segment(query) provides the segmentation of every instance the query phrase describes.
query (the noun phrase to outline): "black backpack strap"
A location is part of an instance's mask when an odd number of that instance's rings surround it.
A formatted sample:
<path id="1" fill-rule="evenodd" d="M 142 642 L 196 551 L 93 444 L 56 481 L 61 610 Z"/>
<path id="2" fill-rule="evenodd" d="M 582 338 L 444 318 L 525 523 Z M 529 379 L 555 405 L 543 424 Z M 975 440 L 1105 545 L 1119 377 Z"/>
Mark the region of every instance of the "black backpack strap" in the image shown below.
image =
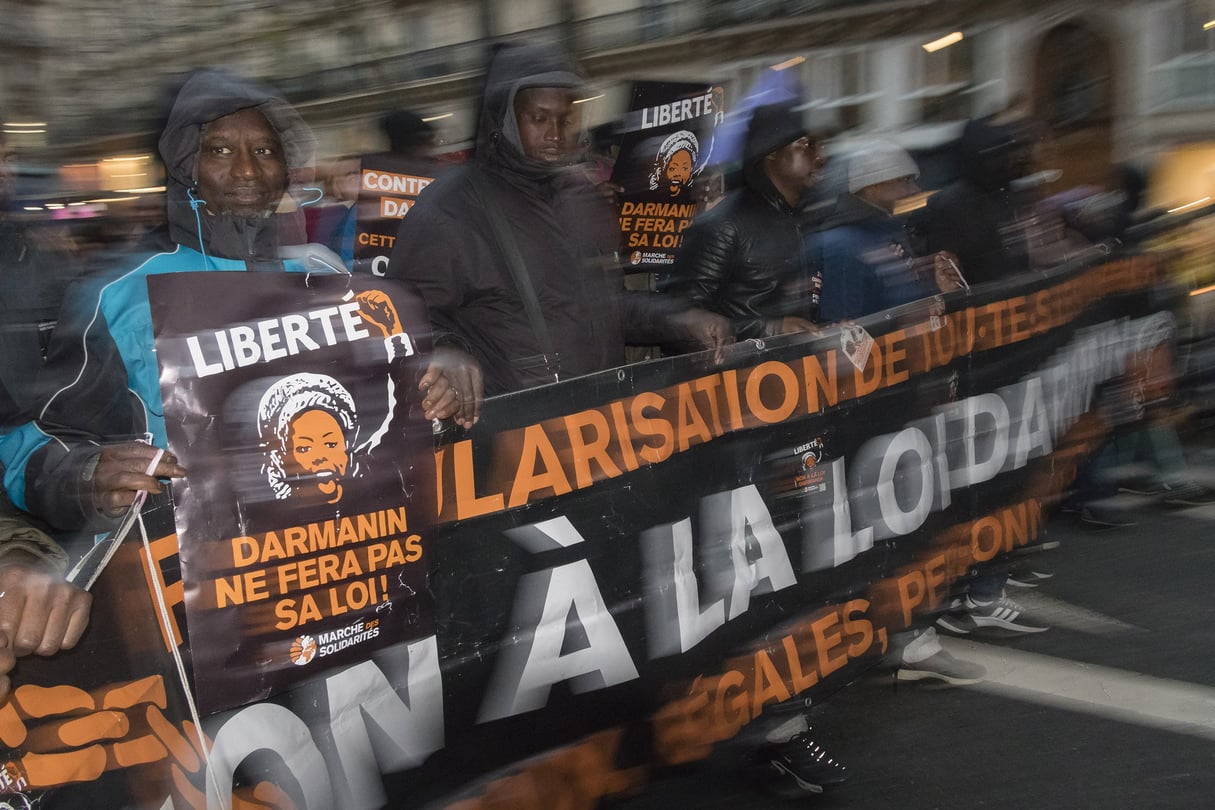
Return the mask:
<path id="1" fill-rule="evenodd" d="M 468 174 L 474 194 L 488 219 L 493 237 L 505 260 L 520 296 L 527 316 L 542 352 L 546 368 L 556 382 L 559 378 L 559 356 L 553 343 L 535 291 L 517 242 L 497 206 L 492 205 L 485 179 L 475 170 Z"/>

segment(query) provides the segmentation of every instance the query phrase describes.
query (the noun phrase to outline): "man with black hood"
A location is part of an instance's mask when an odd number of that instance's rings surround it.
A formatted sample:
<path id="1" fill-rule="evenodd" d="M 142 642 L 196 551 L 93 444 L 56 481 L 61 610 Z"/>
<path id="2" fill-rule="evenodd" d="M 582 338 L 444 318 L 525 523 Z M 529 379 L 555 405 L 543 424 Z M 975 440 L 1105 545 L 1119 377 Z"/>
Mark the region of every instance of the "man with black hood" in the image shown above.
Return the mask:
<path id="1" fill-rule="evenodd" d="M 1019 274 L 1030 270 L 1030 254 L 1025 220 L 1032 214 L 1014 186 L 1014 181 L 1030 173 L 1034 131 L 1029 122 L 1014 111 L 968 121 L 959 139 L 959 178 L 931 197 L 926 205 L 913 219 L 913 229 L 924 242 L 922 253 L 926 254 L 947 251 L 956 256 L 962 273 L 970 284 L 980 284 Z"/>
<path id="2" fill-rule="evenodd" d="M 734 336 L 741 340 L 812 330 L 818 315 L 818 291 L 822 281 L 802 248 L 804 226 L 799 207 L 824 165 L 820 140 L 807 130 L 793 102 L 758 106 L 751 115 L 744 151 L 744 185 L 699 219 L 690 228 L 670 274 L 669 291 L 692 304 L 729 317 Z"/>
<path id="3" fill-rule="evenodd" d="M 0 301 L 0 426 L 9 422 L 16 413 L 32 405 L 33 379 L 42 365 L 64 293 L 80 270 L 79 263 L 65 250 L 56 249 L 52 241 L 41 237 L 38 224 L 26 221 L 14 210 L 18 173 L 14 155 L 0 129 L 0 283 L 4 289 Z"/>
<path id="4" fill-rule="evenodd" d="M 431 160 L 436 144 L 436 136 L 434 127 L 417 113 L 406 109 L 396 109 L 388 112 L 381 119 L 381 128 L 389 143 L 389 152 L 401 158 L 426 161 Z"/>
<path id="5" fill-rule="evenodd" d="M 390 259 L 388 275 L 414 282 L 427 304 L 435 331 L 435 355 L 449 373 L 429 389 L 427 401 L 439 406 L 458 402 L 457 422 L 468 427 L 477 420 L 482 396 L 509 392 L 624 364 L 624 343 L 650 344 L 675 340 L 719 348 L 729 333 L 723 320 L 700 311 L 674 311 L 663 298 L 643 292 L 626 292 L 615 253 L 618 235 L 612 212 L 582 166 L 584 147 L 579 99 L 585 96 L 583 79 L 570 59 L 554 46 L 508 45 L 495 52 L 488 68 L 474 156 L 470 164 L 435 181 L 402 221 Z"/>
<path id="6" fill-rule="evenodd" d="M 1032 267 L 1028 225 L 1032 224 L 1033 209 L 1014 181 L 1029 176 L 1037 130 L 1016 103 L 1001 113 L 967 122 L 959 140 L 960 177 L 928 200 L 926 207 L 913 215 L 911 229 L 918 235 L 924 252 L 945 251 L 957 257 L 962 275 L 970 285 L 987 283 L 1025 273 Z M 967 583 L 965 596 L 954 598 L 950 610 L 938 619 L 937 625 L 953 634 L 964 635 L 992 629 L 1000 633 L 1035 634 L 1050 628 L 1006 596 L 1007 568 L 1001 564 L 979 573 Z"/>
<path id="7" fill-rule="evenodd" d="M 33 381 L 41 367 L 65 288 L 78 269 L 65 252 L 49 249 L 25 223 L 11 220 L 6 213 L 15 192 L 15 175 L 5 138 L 0 132 L 0 279 L 5 293 L 0 298 L 0 433 L 20 422 L 22 413 L 34 404 Z M 15 508 L 0 490 L 0 692 L 0 701 L 8 690 L 6 674 L 12 669 L 15 657 L 35 653 L 48 656 L 75 645 L 87 626 L 91 602 L 89 594 L 64 580 L 69 560 L 67 554 L 31 516 Z M 0 463 L 0 478 L 5 470 Z"/>
<path id="8" fill-rule="evenodd" d="M 190 75 L 177 95 L 158 145 L 167 171 L 168 225 L 149 237 L 149 251 L 122 268 L 85 279 L 70 290 L 49 350 L 43 397 L 33 419 L 0 439 L 5 488 L 14 503 L 62 529 L 74 529 L 111 519 L 132 504 L 138 491 L 161 493 L 160 479 L 185 475 L 172 454 L 166 453 L 152 468 L 157 446 L 165 447 L 166 435 L 145 278 L 154 274 L 196 271 L 306 271 L 304 261 L 283 259 L 283 247 L 306 241 L 299 206 L 282 206 L 290 173 L 311 161 L 315 138 L 296 112 L 270 89 L 223 71 L 203 70 Z"/>

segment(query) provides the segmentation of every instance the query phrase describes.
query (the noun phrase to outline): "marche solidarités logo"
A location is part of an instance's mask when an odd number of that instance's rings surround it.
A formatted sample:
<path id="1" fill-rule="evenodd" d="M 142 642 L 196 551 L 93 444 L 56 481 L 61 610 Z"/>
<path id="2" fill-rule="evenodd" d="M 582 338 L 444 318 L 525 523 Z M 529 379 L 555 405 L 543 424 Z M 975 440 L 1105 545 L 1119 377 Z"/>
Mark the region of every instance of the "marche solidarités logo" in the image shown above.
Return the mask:
<path id="1" fill-rule="evenodd" d="M 303 666 L 311 662 L 315 657 L 318 651 L 318 645 L 316 640 L 310 635 L 302 635 L 293 642 L 290 649 L 289 655 L 293 663 L 300 666 Z"/>
<path id="2" fill-rule="evenodd" d="M 321 632 L 315 637 L 311 635 L 301 635 L 294 640 L 290 648 L 289 657 L 295 665 L 303 666 L 309 663 L 317 656 L 325 657 L 372 640 L 379 636 L 381 628 L 379 619 L 367 620 L 360 619 L 351 625 L 330 631 Z"/>

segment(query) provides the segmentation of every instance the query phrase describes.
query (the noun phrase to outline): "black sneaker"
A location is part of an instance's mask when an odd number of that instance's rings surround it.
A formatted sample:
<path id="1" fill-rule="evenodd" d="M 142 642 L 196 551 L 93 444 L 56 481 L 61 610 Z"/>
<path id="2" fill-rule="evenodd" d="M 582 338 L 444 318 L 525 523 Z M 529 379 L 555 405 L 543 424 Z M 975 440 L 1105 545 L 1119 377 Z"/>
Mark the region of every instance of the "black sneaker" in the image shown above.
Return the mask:
<path id="1" fill-rule="evenodd" d="M 1162 494 L 1161 502 L 1167 506 L 1180 507 L 1190 507 L 1210 505 L 1215 502 L 1215 492 L 1195 483 L 1186 483 L 1180 485 L 1172 486 L 1166 485 L 1165 490 Z"/>
<path id="2" fill-rule="evenodd" d="M 1139 481 L 1133 479 L 1132 481 L 1120 483 L 1118 489 L 1120 493 L 1142 496 L 1155 497 L 1167 494 L 1169 490 L 1168 485 L 1158 481 L 1150 480 Z"/>
<path id="3" fill-rule="evenodd" d="M 936 621 L 935 626 L 956 635 L 968 635 L 978 629 L 978 625 L 967 611 L 960 610 L 943 613 Z"/>
<path id="4" fill-rule="evenodd" d="M 1137 522 L 1121 510 L 1090 504 L 1081 508 L 1080 519 L 1084 524 L 1098 528 L 1114 528 L 1136 526 Z"/>
<path id="5" fill-rule="evenodd" d="M 847 777 L 846 767 L 829 756 L 807 731 L 796 735 L 787 741 L 779 743 L 766 743 L 757 750 L 760 761 L 766 767 L 768 776 L 772 777 L 767 786 L 779 795 L 788 796 L 823 793 L 824 787 L 842 783 Z"/>
<path id="6" fill-rule="evenodd" d="M 1013 587 L 1025 589 L 1037 588 L 1040 584 L 1053 578 L 1054 574 L 1052 573 L 1026 569 L 1014 571 L 1009 573 L 1007 579 L 1006 584 Z"/>

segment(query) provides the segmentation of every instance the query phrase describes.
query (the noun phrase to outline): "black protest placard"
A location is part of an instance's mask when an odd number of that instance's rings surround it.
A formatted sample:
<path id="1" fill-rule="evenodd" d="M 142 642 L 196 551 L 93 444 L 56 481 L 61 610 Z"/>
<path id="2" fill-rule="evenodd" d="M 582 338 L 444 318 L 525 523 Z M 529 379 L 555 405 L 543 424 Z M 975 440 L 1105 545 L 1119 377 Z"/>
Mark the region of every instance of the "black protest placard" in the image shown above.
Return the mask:
<path id="1" fill-rule="evenodd" d="M 430 160 L 411 159 L 389 154 L 372 154 L 362 158 L 354 250 L 354 271 L 384 276 L 396 235 L 402 220 L 416 202 L 418 197 L 445 167 Z"/>
<path id="2" fill-rule="evenodd" d="M 422 301 L 394 282 L 369 278 L 291 273 L 198 273 L 151 276 L 149 288 L 169 446 L 190 473 L 175 488 L 189 642 L 200 709 L 207 713 L 261 698 L 330 667 L 365 659 L 376 648 L 432 632 L 426 553 L 434 514 L 432 432 L 417 403 L 417 366 L 428 326 Z"/>
<path id="3" fill-rule="evenodd" d="M 705 84 L 657 82 L 635 82 L 630 105 L 619 136 L 620 151 L 613 169 L 612 182 L 621 187 L 619 218 L 622 252 L 635 269 L 652 269 L 672 264 L 694 215 L 702 209 L 710 177 L 708 173 L 716 128 L 725 113 L 723 89 Z"/>

